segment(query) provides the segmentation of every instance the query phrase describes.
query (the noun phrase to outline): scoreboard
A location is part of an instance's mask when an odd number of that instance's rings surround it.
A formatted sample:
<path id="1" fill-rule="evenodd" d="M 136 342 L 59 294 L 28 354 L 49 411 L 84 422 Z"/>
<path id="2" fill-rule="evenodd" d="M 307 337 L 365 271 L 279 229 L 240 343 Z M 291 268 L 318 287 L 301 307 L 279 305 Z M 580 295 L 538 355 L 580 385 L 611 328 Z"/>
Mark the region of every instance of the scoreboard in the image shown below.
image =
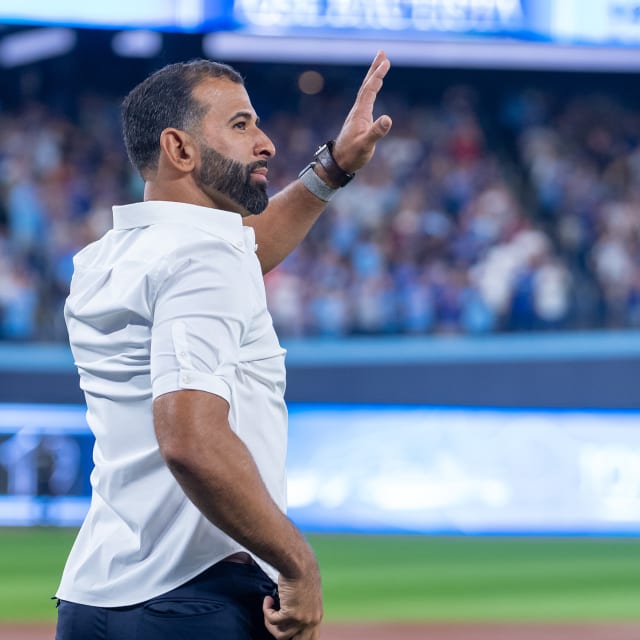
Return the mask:
<path id="1" fill-rule="evenodd" d="M 286 36 L 314 35 L 324 37 L 336 37 L 350 34 L 372 39 L 496 38 L 566 44 L 609 45 L 640 45 L 640 0 L 478 0 L 138 0 L 134 3 L 124 0 L 113 0 L 108 3 L 86 3 L 75 0 L 31 0 L 27 3 L 17 3 L 13 0 L 0 0 L 0 23 L 66 25 L 97 28 L 143 28 L 170 31 L 199 32 L 225 31 Z"/>

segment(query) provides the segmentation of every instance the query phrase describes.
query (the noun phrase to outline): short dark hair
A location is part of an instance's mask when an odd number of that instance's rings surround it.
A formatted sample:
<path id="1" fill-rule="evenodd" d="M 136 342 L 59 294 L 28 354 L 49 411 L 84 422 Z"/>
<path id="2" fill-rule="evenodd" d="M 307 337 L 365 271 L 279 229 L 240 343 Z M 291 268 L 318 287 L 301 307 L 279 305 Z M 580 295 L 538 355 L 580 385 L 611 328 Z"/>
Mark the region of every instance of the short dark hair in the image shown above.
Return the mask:
<path id="1" fill-rule="evenodd" d="M 160 149 L 160 133 L 169 126 L 185 131 L 197 126 L 207 109 L 193 97 L 193 90 L 199 83 L 208 78 L 226 78 L 238 84 L 244 84 L 242 76 L 229 65 L 202 59 L 197 59 L 187 62 L 170 64 L 155 72 L 131 90 L 124 100 L 122 106 L 122 124 L 125 146 L 131 163 L 141 174 L 146 170 L 157 167 Z"/>

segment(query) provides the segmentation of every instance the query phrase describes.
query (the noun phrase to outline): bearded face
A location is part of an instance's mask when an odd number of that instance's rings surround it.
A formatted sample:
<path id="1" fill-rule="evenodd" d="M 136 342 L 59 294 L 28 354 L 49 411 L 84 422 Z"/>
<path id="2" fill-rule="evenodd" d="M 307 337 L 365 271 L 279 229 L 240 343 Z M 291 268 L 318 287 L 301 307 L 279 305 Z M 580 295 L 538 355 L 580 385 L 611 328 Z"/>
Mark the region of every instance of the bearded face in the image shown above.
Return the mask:
<path id="1" fill-rule="evenodd" d="M 221 193 L 239 205 L 245 210 L 252 214 L 259 214 L 267 207 L 269 199 L 266 190 L 266 184 L 259 182 L 253 182 L 251 173 L 259 168 L 266 167 L 268 161 L 260 160 L 246 165 L 222 155 L 212 148 L 205 145 L 200 146 L 202 162 L 194 177 L 202 189 L 213 189 Z"/>

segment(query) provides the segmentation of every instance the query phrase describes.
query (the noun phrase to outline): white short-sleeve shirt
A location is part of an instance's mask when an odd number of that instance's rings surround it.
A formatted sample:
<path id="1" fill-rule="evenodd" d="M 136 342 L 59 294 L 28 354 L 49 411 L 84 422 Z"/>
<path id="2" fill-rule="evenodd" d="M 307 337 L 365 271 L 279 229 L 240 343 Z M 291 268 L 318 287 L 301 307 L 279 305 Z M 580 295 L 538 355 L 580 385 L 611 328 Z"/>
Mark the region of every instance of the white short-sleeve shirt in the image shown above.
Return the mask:
<path id="1" fill-rule="evenodd" d="M 263 280 L 252 229 L 243 225 L 239 214 L 175 202 L 152 201 L 114 208 L 114 229 L 76 255 L 71 290 L 64 310 L 70 342 L 87 405 L 87 421 L 95 437 L 91 506 L 66 563 L 57 598 L 95 606 L 122 606 L 141 602 L 178 586 L 225 557 L 244 548 L 209 522 L 188 499 L 166 465 L 160 453 L 152 422 L 152 400 L 165 393 L 182 389 L 195 389 L 217 394 L 230 403 L 229 423 L 251 452 L 270 495 L 284 512 L 286 503 L 285 465 L 287 434 L 284 357 L 267 310 Z M 255 558 L 270 576 L 277 577 L 275 569 Z"/>

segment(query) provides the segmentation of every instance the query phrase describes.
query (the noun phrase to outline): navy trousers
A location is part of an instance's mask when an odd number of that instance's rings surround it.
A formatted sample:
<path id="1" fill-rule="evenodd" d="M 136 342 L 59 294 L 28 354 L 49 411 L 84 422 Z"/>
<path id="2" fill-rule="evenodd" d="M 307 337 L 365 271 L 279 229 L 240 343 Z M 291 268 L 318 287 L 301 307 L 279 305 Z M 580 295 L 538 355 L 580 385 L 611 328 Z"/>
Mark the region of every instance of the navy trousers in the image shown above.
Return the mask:
<path id="1" fill-rule="evenodd" d="M 264 626 L 262 603 L 266 595 L 277 597 L 277 585 L 256 565 L 222 561 L 178 588 L 142 603 L 130 606 L 111 608 L 82 605 L 61 600 L 58 605 L 58 617 L 56 640 L 274 640 Z"/>

